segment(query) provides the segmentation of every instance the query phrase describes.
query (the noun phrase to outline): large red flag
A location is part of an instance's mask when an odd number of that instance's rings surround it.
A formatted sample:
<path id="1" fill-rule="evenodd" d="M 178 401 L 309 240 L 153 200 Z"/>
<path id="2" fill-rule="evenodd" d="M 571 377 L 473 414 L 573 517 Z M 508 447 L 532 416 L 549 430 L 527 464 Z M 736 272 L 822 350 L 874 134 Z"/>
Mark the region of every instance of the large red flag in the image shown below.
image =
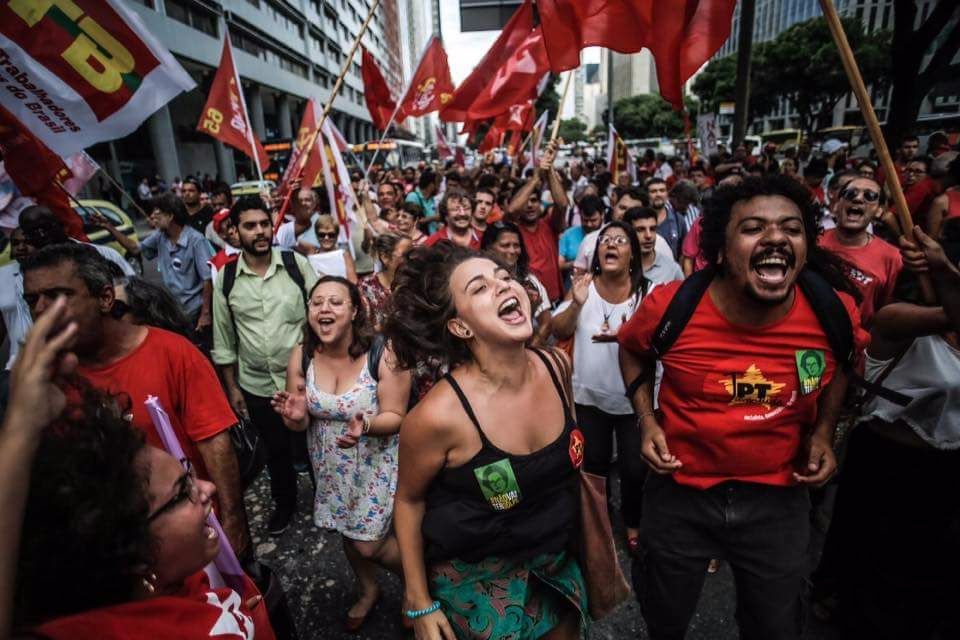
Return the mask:
<path id="1" fill-rule="evenodd" d="M 527 36 L 506 60 L 468 108 L 467 116 L 472 119 L 480 119 L 496 116 L 516 105 L 521 105 L 530 99 L 536 99 L 538 86 L 545 73 L 550 70 L 540 26 L 531 30 Z"/>
<path id="2" fill-rule="evenodd" d="M 528 37 L 533 27 L 533 7 L 530 0 L 525 0 L 504 27 L 500 35 L 471 73 L 457 88 L 452 100 L 440 111 L 440 119 L 446 121 L 464 122 L 469 119 L 467 112 L 476 99 L 489 85 L 497 73 Z"/>
<path id="3" fill-rule="evenodd" d="M 682 86 L 722 45 L 729 37 L 735 0 L 538 0 L 537 6 L 541 20 L 546 50 L 552 71 L 559 72 L 575 68 L 580 65 L 579 54 L 584 47 L 601 46 L 623 53 L 635 53 L 647 47 L 654 56 L 661 95 L 677 108 L 682 108 Z"/>
<path id="4" fill-rule="evenodd" d="M 362 46 L 362 57 L 361 70 L 364 87 L 364 98 L 375 128 L 382 131 L 386 129 L 390 118 L 396 107 L 396 102 L 375 60 L 366 48 Z"/>
<path id="5" fill-rule="evenodd" d="M 504 140 L 506 133 L 505 131 L 492 124 L 489 128 L 485 136 L 479 145 L 477 151 L 480 153 L 485 153 L 503 145 Z"/>
<path id="6" fill-rule="evenodd" d="M 237 149 L 258 163 L 260 172 L 266 169 L 269 163 L 269 159 L 261 144 L 251 127 L 239 78 L 234 62 L 229 35 L 225 29 L 222 56 L 196 130 L 209 134 L 224 143 Z"/>
<path id="7" fill-rule="evenodd" d="M 447 56 L 439 38 L 433 36 L 424 54 L 412 79 L 406 94 L 401 102 L 400 113 L 403 117 L 417 117 L 440 109 L 451 100 L 454 88 L 450 73 Z"/>

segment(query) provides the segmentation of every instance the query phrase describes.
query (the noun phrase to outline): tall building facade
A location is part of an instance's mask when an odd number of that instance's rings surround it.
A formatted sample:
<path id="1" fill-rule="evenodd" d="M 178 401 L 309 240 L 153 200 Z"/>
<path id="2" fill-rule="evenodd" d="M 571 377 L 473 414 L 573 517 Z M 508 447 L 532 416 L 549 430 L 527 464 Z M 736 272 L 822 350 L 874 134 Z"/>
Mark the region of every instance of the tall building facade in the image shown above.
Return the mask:
<path id="1" fill-rule="evenodd" d="M 353 41 L 369 11 L 371 0 L 127 0 L 149 30 L 168 48 L 197 82 L 198 88 L 180 95 L 149 118 L 141 128 L 126 138 L 92 148 L 92 155 L 129 184 L 140 177 L 157 174 L 168 181 L 177 176 L 208 173 L 230 183 L 240 176 L 253 177 L 247 157 L 194 130 L 220 59 L 225 27 L 229 34 L 253 128 L 262 141 L 293 138 L 309 97 L 325 104 Z M 330 116 L 349 142 L 368 140 L 376 135 L 364 102 L 359 52 L 350 66 Z M 381 10 L 376 11 L 362 42 L 380 62 L 387 77 L 397 81 L 403 73 L 397 19 L 397 2 L 407 0 L 381 0 Z"/>
<path id="2" fill-rule="evenodd" d="M 822 15 L 819 0 L 756 0 L 753 35 L 753 43 L 763 43 L 774 39 L 793 25 Z M 854 17 L 862 21 L 865 31 L 892 30 L 894 25 L 894 0 L 834 0 L 839 14 L 845 17 Z M 939 86 L 927 97 L 921 110 L 921 119 L 939 113 L 960 112 L 960 82 L 952 81 Z M 796 127 L 798 117 L 788 100 L 781 99 L 776 109 L 750 124 L 751 134 Z M 834 109 L 831 126 L 837 126 L 861 122 L 858 105 L 853 95 L 849 93 Z M 738 49 L 740 14 L 741 9 L 739 1 L 733 13 L 731 36 L 714 57 L 722 57 L 736 53 Z M 885 118 L 889 95 L 871 89 L 873 105 L 881 121 Z M 917 20 L 924 21 L 937 2 L 957 0 L 916 0 L 918 11 Z M 722 135 L 729 135 L 732 129 L 732 115 L 720 115 L 718 121 Z"/>

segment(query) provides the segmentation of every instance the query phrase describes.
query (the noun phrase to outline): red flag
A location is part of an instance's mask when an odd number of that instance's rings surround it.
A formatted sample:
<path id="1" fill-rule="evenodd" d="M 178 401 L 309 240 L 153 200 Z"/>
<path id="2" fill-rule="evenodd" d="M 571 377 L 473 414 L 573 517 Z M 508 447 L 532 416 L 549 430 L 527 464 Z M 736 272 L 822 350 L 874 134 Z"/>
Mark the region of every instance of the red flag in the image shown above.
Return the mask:
<path id="1" fill-rule="evenodd" d="M 441 111 L 440 120 L 463 122 L 469 119 L 467 112 L 476 99 L 490 84 L 497 73 L 528 37 L 533 27 L 533 7 L 530 1 L 526 0 L 515 12 L 503 29 L 500 35 L 471 73 L 457 88 L 452 100 Z"/>
<path id="2" fill-rule="evenodd" d="M 682 108 L 682 86 L 725 42 L 730 33 L 735 0 L 538 0 L 537 6 L 541 20 L 546 49 L 552 71 L 559 73 L 580 66 L 579 53 L 584 47 L 601 46 L 623 53 L 637 53 L 643 48 L 649 48 L 655 60 L 660 94 L 678 109 Z"/>
<path id="3" fill-rule="evenodd" d="M 440 160 L 446 160 L 454 158 L 454 152 L 447 140 L 440 125 L 436 123 L 435 128 L 435 134 L 437 141 L 437 149 Z"/>
<path id="4" fill-rule="evenodd" d="M 361 70 L 364 87 L 364 98 L 375 128 L 382 131 L 386 129 L 390 118 L 396 107 L 396 102 L 375 60 L 366 48 L 362 46 L 362 57 Z"/>
<path id="5" fill-rule="evenodd" d="M 530 30 L 527 36 L 505 61 L 467 109 L 467 116 L 474 119 L 487 118 L 500 114 L 515 105 L 520 105 L 531 99 L 536 99 L 538 92 L 538 85 L 545 73 L 549 72 L 549 64 L 540 27 Z"/>
<path id="6" fill-rule="evenodd" d="M 315 101 L 311 98 L 307 102 L 297 133 L 294 147 L 280 183 L 280 191 L 285 194 L 286 189 L 290 180 L 297 176 L 307 161 L 306 151 L 315 138 L 317 129 L 317 109 Z M 300 175 L 304 185 L 311 185 L 316 176 L 314 174 L 308 182 L 307 176 Z"/>
<path id="7" fill-rule="evenodd" d="M 479 153 L 485 153 L 501 146 L 502 146 L 506 133 L 506 132 L 493 125 L 492 124 L 477 149 Z"/>
<path id="8" fill-rule="evenodd" d="M 454 90 L 453 83 L 450 74 L 447 56 L 439 38 L 434 36 L 431 40 L 425 52 L 411 81 L 410 86 L 401 103 L 400 114 L 404 117 L 418 117 L 437 110 L 450 101 Z"/>
<path id="9" fill-rule="evenodd" d="M 515 104 L 509 107 L 507 111 L 498 116 L 494 121 L 494 126 L 503 130 L 521 133 L 531 130 L 533 125 L 534 109 L 534 100 L 528 100 L 522 104 Z"/>
<path id="10" fill-rule="evenodd" d="M 239 150 L 257 163 L 260 172 L 267 168 L 270 160 L 252 129 L 243 96 L 238 74 L 234 63 L 229 35 L 225 29 L 222 56 L 198 125 L 197 130 L 205 133 Z"/>
<path id="11" fill-rule="evenodd" d="M 86 241 L 82 220 L 72 208 L 65 190 L 59 184 L 73 175 L 60 156 L 54 153 L 25 126 L 4 108 L 0 105 L 0 147 L 5 171 L 22 195 L 32 197 L 40 204 L 48 206 L 63 225 L 66 232 L 70 237 Z"/>

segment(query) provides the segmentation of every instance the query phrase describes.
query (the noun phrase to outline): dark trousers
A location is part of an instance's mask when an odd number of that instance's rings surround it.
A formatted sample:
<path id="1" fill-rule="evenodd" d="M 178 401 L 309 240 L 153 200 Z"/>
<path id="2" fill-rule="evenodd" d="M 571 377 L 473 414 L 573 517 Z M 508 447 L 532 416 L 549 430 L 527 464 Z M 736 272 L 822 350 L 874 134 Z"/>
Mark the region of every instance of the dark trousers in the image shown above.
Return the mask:
<path id="1" fill-rule="evenodd" d="M 651 474 L 644 487 L 641 550 L 633 566 L 634 587 L 652 640 L 682 640 L 696 608 L 710 558 L 726 559 L 733 571 L 737 597 L 736 616 L 742 640 L 797 640 L 801 637 L 802 619 L 801 599 L 806 572 L 810 505 L 807 490 L 802 487 L 779 487 L 731 481 L 703 490 L 680 485 L 670 477 Z"/>
<path id="2" fill-rule="evenodd" d="M 836 545 L 835 561 L 840 600 L 840 619 L 847 638 L 898 639 L 957 638 L 960 592 L 960 452 L 913 448 L 892 442 L 861 425 L 852 434 L 829 535 Z"/>
<path id="3" fill-rule="evenodd" d="M 617 449 L 617 462 L 620 474 L 621 510 L 625 526 L 635 528 L 640 527 L 642 490 L 647 469 L 641 455 L 641 437 L 635 414 L 620 415 L 610 414 L 592 406 L 576 404 L 577 423 L 585 438 L 583 469 L 590 473 L 607 477 L 610 475 L 615 433 Z"/>
<path id="4" fill-rule="evenodd" d="M 280 415 L 273 410 L 270 403 L 270 398 L 255 396 L 243 390 L 244 397 L 251 420 L 256 426 L 267 451 L 267 466 L 270 476 L 271 494 L 277 509 L 296 509 L 297 487 L 297 479 L 293 464 L 294 439 L 296 434 L 285 426 Z"/>

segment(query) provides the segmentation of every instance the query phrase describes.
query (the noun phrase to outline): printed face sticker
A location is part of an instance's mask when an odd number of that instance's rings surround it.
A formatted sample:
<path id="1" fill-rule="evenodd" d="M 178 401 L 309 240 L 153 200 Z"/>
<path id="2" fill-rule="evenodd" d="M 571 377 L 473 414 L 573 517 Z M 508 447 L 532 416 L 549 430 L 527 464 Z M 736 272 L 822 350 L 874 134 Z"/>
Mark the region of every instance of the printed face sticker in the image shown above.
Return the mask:
<path id="1" fill-rule="evenodd" d="M 521 498 L 519 487 L 509 460 L 505 458 L 473 470 L 484 496 L 496 511 L 505 511 L 517 505 Z"/>
<path id="2" fill-rule="evenodd" d="M 580 469 L 582 465 L 584 454 L 584 438 L 581 431 L 575 428 L 571 431 L 568 451 L 572 464 L 575 469 Z"/>
<path id="3" fill-rule="evenodd" d="M 821 350 L 801 350 L 795 351 L 795 360 L 802 395 L 807 395 L 817 390 L 820 386 L 823 374 L 826 367 L 824 352 Z"/>

